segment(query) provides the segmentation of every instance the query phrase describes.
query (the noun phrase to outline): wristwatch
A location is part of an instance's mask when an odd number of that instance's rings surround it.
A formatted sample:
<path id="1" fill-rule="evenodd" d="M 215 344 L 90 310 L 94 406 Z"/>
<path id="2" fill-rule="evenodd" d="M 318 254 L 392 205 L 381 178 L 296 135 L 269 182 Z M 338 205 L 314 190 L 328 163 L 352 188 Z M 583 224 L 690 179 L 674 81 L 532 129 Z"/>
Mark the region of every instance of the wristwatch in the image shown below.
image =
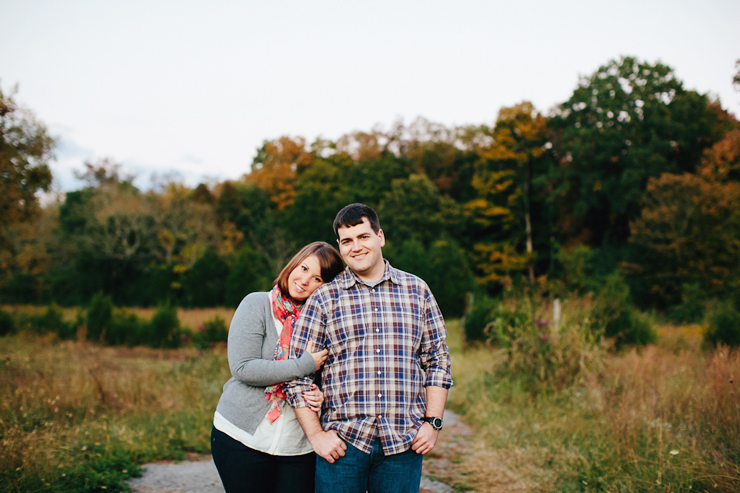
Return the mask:
<path id="1" fill-rule="evenodd" d="M 424 417 L 422 420 L 425 422 L 429 423 L 434 429 L 438 431 L 442 429 L 443 425 L 443 421 L 441 417 Z"/>

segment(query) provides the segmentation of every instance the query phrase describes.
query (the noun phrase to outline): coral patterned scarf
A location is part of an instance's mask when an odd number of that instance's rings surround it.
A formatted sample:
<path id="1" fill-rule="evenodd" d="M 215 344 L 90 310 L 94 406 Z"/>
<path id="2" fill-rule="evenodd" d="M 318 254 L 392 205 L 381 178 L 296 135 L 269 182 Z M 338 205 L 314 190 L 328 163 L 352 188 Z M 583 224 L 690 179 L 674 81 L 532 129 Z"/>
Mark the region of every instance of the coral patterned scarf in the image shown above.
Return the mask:
<path id="1" fill-rule="evenodd" d="M 278 286 L 275 286 L 270 293 L 273 312 L 278 321 L 282 323 L 283 327 L 277 343 L 274 355 L 274 360 L 283 360 L 288 359 L 290 340 L 298 317 L 303 304 L 295 304 L 285 297 Z M 276 421 L 282 412 L 285 405 L 285 395 L 284 390 L 285 382 L 269 386 L 265 391 L 267 400 L 271 402 L 271 406 L 267 414 L 267 416 L 271 422 Z"/>

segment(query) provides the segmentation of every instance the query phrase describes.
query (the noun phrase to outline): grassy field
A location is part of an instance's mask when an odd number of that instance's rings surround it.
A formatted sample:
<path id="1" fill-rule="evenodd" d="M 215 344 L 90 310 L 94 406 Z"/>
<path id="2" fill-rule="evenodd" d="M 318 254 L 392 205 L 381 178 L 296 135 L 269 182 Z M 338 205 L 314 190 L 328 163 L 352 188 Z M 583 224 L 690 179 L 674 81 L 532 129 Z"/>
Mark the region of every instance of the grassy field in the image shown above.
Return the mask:
<path id="1" fill-rule="evenodd" d="M 45 338 L 18 335 L 2 338 L 0 345 L 0 393 L 3 397 L 0 407 L 0 492 L 63 491 L 125 491 L 122 481 L 138 471 L 138 464 L 160 459 L 183 459 L 190 453 L 208 453 L 212 416 L 223 384 L 229 377 L 224 348 L 219 348 L 199 353 L 196 349 L 160 350 L 144 348 L 103 347 L 83 342 L 59 341 L 52 337 Z"/>
<path id="2" fill-rule="evenodd" d="M 740 353 L 723 348 L 708 352 L 700 351 L 701 329 L 696 327 L 660 327 L 658 344 L 639 350 L 628 350 L 616 355 L 607 355 L 600 371 L 584 375 L 577 386 L 558 392 L 533 395 L 522 390 L 515 375 L 503 376 L 495 371 L 505 360 L 504 352 L 480 346 L 463 350 L 459 342 L 459 325 L 450 324 L 450 345 L 453 351 L 455 386 L 448 405 L 478 430 L 460 470 L 462 476 L 457 489 L 487 492 L 554 491 L 663 492 L 740 491 L 740 393 L 735 380 L 740 374 Z"/>
<path id="3" fill-rule="evenodd" d="M 597 371 L 585 372 L 576 385 L 560 391 L 534 394 L 524 390 L 515 376 L 498 372 L 507 357 L 503 351 L 483 346 L 463 348 L 460 321 L 451 321 L 448 325 L 455 383 L 449 405 L 477 430 L 456 468 L 460 469 L 457 491 L 542 491 L 662 491 L 740 491 L 740 397 L 735 380 L 740 374 L 740 354 L 721 348 L 710 352 L 700 349 L 701 327 L 660 327 L 658 345 L 607 355 Z M 138 465 L 153 460 L 186 458 L 189 454 L 208 453 L 212 415 L 223 385 L 229 376 L 224 348 L 201 351 L 191 348 L 168 350 L 100 346 L 86 342 L 60 341 L 52 335 L 42 337 L 22 334 L 0 338 L 0 492 L 123 491 L 123 480 L 138 472 Z M 213 317 L 214 311 L 186 311 L 188 326 Z"/>

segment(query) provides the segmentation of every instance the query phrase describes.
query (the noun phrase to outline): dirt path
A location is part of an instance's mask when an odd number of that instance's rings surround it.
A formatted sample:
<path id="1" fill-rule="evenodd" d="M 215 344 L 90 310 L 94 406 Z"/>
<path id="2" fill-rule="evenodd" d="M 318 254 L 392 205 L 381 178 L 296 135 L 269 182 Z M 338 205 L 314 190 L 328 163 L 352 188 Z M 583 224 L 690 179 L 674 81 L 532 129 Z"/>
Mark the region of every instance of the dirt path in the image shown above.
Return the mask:
<path id="1" fill-rule="evenodd" d="M 209 455 L 196 460 L 174 463 L 170 462 L 147 464 L 143 466 L 144 470 L 142 477 L 129 480 L 133 493 L 224 493 L 218 473 Z M 456 480 L 456 473 L 452 462 L 459 460 L 461 446 L 472 431 L 452 411 L 444 411 L 445 427 L 435 448 L 424 460 L 420 493 L 453 493 Z"/>

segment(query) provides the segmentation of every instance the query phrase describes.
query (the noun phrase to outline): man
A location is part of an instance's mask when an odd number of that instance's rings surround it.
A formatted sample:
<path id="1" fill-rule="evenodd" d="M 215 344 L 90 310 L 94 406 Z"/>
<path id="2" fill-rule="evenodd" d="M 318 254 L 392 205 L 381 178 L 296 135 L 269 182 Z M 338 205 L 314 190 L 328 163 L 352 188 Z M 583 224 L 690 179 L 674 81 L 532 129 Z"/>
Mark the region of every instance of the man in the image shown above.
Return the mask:
<path id="1" fill-rule="evenodd" d="M 309 377 L 291 382 L 287 389 L 287 398 L 317 455 L 316 492 L 418 492 L 421 476 L 422 456 L 432 450 L 437 440 L 449 388 L 452 384 L 444 320 L 435 299 L 425 282 L 414 275 L 392 268 L 382 255 L 385 238 L 376 213 L 364 204 L 350 204 L 338 213 L 334 222 L 340 253 L 347 267 L 334 281 L 319 287 L 304 305 L 291 339 L 291 351 L 296 358 L 311 344 L 329 349 L 329 356 L 322 370 L 322 381 L 325 400 L 321 419 L 306 407 L 301 395 L 313 381 Z"/>

